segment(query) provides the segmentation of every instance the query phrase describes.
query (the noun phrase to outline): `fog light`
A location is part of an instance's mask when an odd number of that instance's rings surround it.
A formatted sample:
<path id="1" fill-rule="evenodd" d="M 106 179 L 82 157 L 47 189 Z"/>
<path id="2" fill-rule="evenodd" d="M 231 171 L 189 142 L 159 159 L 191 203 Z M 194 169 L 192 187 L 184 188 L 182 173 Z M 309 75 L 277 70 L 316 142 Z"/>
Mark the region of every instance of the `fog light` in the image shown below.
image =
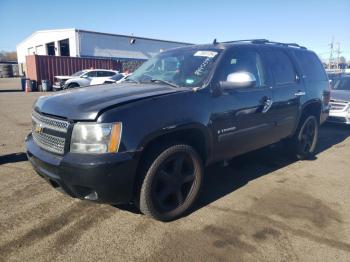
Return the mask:
<path id="1" fill-rule="evenodd" d="M 94 191 L 88 195 L 84 197 L 85 199 L 94 201 L 98 199 L 98 195 L 96 191 Z"/>

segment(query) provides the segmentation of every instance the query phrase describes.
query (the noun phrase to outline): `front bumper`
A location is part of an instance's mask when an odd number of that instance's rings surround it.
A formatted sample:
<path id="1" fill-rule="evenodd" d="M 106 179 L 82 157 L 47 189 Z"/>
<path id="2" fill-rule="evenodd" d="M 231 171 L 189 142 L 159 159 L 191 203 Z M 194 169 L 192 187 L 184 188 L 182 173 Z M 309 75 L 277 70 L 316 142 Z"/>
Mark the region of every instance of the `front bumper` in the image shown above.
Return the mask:
<path id="1" fill-rule="evenodd" d="M 327 120 L 329 122 L 337 123 L 350 124 L 350 112 L 346 111 L 336 112 L 338 111 L 332 111 L 331 109 L 329 116 Z"/>
<path id="2" fill-rule="evenodd" d="M 138 156 L 137 152 L 131 153 L 120 153 L 112 154 L 112 153 L 97 155 L 88 155 L 68 153 L 62 157 L 57 156 L 42 149 L 34 143 L 31 133 L 26 139 L 27 156 L 37 173 L 51 184 L 55 188 L 73 197 L 83 199 L 93 200 L 98 202 L 111 204 L 128 203 L 133 200 L 133 195 L 136 170 L 138 162 Z"/>

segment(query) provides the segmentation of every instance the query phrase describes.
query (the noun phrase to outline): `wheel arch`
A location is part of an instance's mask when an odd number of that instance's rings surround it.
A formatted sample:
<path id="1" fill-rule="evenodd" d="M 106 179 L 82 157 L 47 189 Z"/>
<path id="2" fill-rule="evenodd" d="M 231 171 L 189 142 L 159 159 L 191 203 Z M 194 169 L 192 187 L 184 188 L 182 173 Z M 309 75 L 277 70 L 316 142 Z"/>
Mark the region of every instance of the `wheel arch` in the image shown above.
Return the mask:
<path id="1" fill-rule="evenodd" d="M 320 119 L 322 107 L 322 103 L 320 100 L 316 99 L 315 99 L 307 102 L 301 106 L 296 123 L 294 127 L 294 129 L 291 136 L 293 136 L 297 130 L 302 120 L 304 115 L 308 113 L 308 114 L 312 114 L 316 116 L 318 122 L 320 125 Z"/>
<path id="2" fill-rule="evenodd" d="M 154 154 L 154 151 L 158 146 L 174 142 L 183 143 L 187 144 L 191 146 L 195 149 L 202 159 L 204 165 L 208 160 L 210 156 L 211 148 L 210 141 L 210 136 L 205 126 L 198 124 L 193 123 L 174 128 L 163 128 L 162 130 L 156 131 L 148 135 L 143 139 L 138 148 L 141 152 L 139 159 L 134 185 L 134 192 L 135 200 L 137 200 L 139 195 L 139 190 L 141 186 L 143 180 L 144 170 L 147 158 L 150 154 Z"/>
<path id="3" fill-rule="evenodd" d="M 303 115 L 308 114 L 306 113 L 316 116 L 319 124 L 320 122 L 320 118 L 322 107 L 322 103 L 320 100 L 316 100 L 316 99 L 308 102 L 303 105 L 299 119 L 299 120 L 301 119 Z"/>
<path id="4" fill-rule="evenodd" d="M 182 142 L 190 145 L 195 148 L 201 157 L 204 163 L 208 158 L 210 154 L 211 150 L 210 136 L 205 126 L 195 123 L 189 123 L 191 124 L 182 125 L 177 127 L 173 126 L 163 128 L 148 135 L 142 140 L 138 147 L 142 152 L 141 156 L 146 153 L 149 149 L 157 144 L 171 142 Z"/>

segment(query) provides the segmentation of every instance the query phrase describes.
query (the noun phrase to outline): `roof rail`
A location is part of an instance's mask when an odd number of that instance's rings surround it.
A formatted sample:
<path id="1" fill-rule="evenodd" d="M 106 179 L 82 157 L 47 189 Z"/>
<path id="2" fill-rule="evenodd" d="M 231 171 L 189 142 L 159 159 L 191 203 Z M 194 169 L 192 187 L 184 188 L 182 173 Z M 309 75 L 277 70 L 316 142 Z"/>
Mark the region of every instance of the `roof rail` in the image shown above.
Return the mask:
<path id="1" fill-rule="evenodd" d="M 295 47 L 303 49 L 307 49 L 306 47 L 298 45 L 299 44 L 293 43 L 284 43 L 271 41 L 267 41 L 269 42 L 265 42 L 268 43 L 275 44 L 284 46 L 288 46 Z"/>
<path id="2" fill-rule="evenodd" d="M 226 41 L 221 43 L 229 43 L 244 42 L 248 42 L 257 43 L 261 43 L 270 42 L 266 39 L 245 39 L 243 40 Z"/>
<path id="3" fill-rule="evenodd" d="M 307 49 L 306 47 L 298 45 L 299 44 L 293 43 L 284 43 L 280 42 L 270 41 L 266 39 L 248 39 L 244 40 L 239 40 L 231 41 L 221 42 L 224 43 L 233 43 L 246 42 L 250 42 L 254 44 L 273 44 L 285 46 L 295 47 L 303 49 Z"/>

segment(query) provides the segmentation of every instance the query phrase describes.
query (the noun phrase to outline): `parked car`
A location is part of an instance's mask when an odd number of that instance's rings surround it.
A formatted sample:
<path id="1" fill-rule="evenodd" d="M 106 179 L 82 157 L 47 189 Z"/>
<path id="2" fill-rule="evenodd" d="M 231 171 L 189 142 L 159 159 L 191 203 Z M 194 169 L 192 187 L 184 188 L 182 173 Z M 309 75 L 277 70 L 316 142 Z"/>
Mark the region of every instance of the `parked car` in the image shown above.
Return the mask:
<path id="1" fill-rule="evenodd" d="M 146 62 L 116 88 L 112 85 L 104 85 L 76 90 L 39 98 L 35 104 L 32 115 L 33 129 L 26 139 L 27 155 L 35 170 L 53 186 L 74 197 L 102 203 L 134 203 L 145 214 L 162 221 L 172 220 L 185 214 L 194 203 L 199 194 L 204 174 L 204 167 L 213 163 L 228 160 L 238 155 L 282 141 L 286 144 L 286 151 L 298 159 L 307 159 L 315 154 L 319 126 L 328 118 L 330 93 L 329 82 L 323 66 L 315 53 L 295 44 L 276 43 L 265 40 L 251 40 L 188 46 L 162 52 Z"/>
<path id="2" fill-rule="evenodd" d="M 330 112 L 328 120 L 330 122 L 342 123 L 346 124 L 350 124 L 350 76 L 345 76 L 338 78 L 334 83 L 331 93 L 331 98 L 330 102 L 331 106 Z"/>
<path id="3" fill-rule="evenodd" d="M 55 91 L 60 90 L 86 86 L 102 84 L 107 80 L 119 74 L 119 72 L 118 71 L 99 69 L 92 69 L 90 70 L 82 70 L 77 72 L 70 76 L 56 76 L 54 77 L 58 80 L 54 83 L 53 88 Z"/>

